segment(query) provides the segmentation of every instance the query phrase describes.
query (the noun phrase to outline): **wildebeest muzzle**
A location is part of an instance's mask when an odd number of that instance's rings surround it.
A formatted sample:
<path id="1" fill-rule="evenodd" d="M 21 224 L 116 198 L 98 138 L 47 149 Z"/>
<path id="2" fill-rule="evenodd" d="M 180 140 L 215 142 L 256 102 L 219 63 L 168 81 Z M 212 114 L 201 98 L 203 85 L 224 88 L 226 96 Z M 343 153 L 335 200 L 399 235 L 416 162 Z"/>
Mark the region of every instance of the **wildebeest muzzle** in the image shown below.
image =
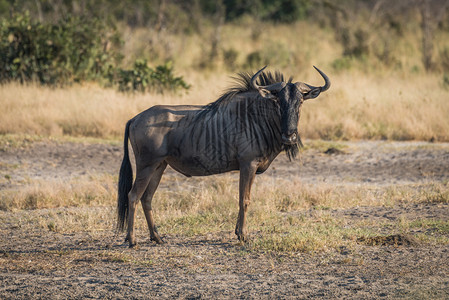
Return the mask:
<path id="1" fill-rule="evenodd" d="M 292 145 L 297 143 L 298 141 L 298 136 L 296 132 L 293 133 L 289 135 L 282 134 L 282 142 L 283 144 Z"/>

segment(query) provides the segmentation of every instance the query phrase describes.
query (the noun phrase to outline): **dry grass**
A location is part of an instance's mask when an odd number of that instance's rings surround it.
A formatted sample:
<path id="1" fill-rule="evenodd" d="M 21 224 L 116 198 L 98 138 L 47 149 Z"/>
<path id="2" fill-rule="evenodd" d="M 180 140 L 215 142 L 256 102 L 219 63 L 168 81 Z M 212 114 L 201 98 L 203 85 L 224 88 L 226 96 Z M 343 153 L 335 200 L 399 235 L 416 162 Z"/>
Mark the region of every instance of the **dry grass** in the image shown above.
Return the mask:
<path id="1" fill-rule="evenodd" d="M 63 89 L 11 83 L 0 86 L 0 134 L 14 133 L 59 136 L 63 135 L 108 138 L 119 138 L 122 134 L 124 125 L 128 119 L 147 108 L 157 104 L 206 104 L 218 98 L 224 89 L 232 84 L 230 77 L 238 71 L 249 70 L 246 60 L 250 53 L 258 52 L 272 70 L 279 69 L 288 76 L 292 75 L 295 80 L 317 85 L 323 81 L 311 66 L 316 65 L 328 74 L 332 82 L 332 88 L 317 99 L 306 103 L 303 108 L 300 129 L 305 138 L 344 139 L 380 139 L 449 141 L 449 104 L 449 89 L 443 86 L 442 74 L 420 72 L 420 43 L 412 29 L 407 29 L 402 38 L 394 41 L 394 55 L 400 63 L 400 68 L 381 64 L 372 57 L 352 64 L 348 69 L 336 70 L 332 67 L 332 62 L 341 57 L 342 49 L 335 41 L 332 33 L 305 21 L 289 25 L 277 25 L 261 23 L 251 20 L 242 19 L 239 24 L 226 24 L 222 30 L 219 55 L 216 59 L 215 68 L 198 69 L 201 62 L 208 54 L 213 28 L 205 27 L 201 35 L 182 35 L 166 34 L 159 36 L 145 29 L 125 30 L 125 52 L 128 60 L 132 61 L 134 57 L 148 53 L 155 62 L 170 59 L 174 60 L 178 74 L 183 76 L 194 88 L 186 95 L 133 95 L 120 93 L 110 89 L 104 89 L 92 84 L 77 85 Z M 234 72 L 226 66 L 223 53 L 232 50 L 236 52 Z M 442 37 L 438 43 L 439 48 L 449 47 L 443 33 L 439 33 Z M 311 34 L 302 34 L 298 39 L 298 32 Z"/>
<path id="2" fill-rule="evenodd" d="M 441 87 L 437 77 L 432 75 L 403 78 L 397 76 L 393 79 L 389 78 L 377 78 L 373 76 L 360 76 L 348 75 L 340 75 L 334 79 L 334 90 L 316 101 L 305 104 L 304 111 L 301 122 L 303 131 L 309 138 L 378 139 L 407 140 L 431 140 L 448 141 L 449 120 L 445 116 L 449 115 L 449 107 L 446 102 L 449 97 L 449 92 Z"/>
<path id="3" fill-rule="evenodd" d="M 311 184 L 303 183 L 299 177 L 282 176 L 276 177 L 256 177 L 252 192 L 252 200 L 265 212 L 286 212 L 316 208 L 334 209 L 361 206 L 393 206 L 403 203 L 449 203 L 449 187 L 447 182 L 430 181 L 426 184 L 402 185 L 365 185 L 351 184 L 351 180 L 344 184 L 315 183 Z M 118 174 L 95 173 L 58 179 L 33 179 L 23 175 L 12 175 L 21 170 L 26 173 L 28 165 L 19 161 L 15 162 L 4 162 L 0 164 L 3 174 L 0 183 L 4 188 L 0 194 L 1 199 L 0 208 L 4 210 L 49 208 L 67 206 L 101 205 L 106 206 L 115 205 L 117 178 Z M 197 177 L 189 178 L 181 177 L 178 173 L 166 172 L 155 198 L 155 209 L 174 218 L 190 214 L 200 214 L 204 212 L 216 212 L 220 214 L 224 211 L 234 211 L 238 201 L 238 171 L 207 177 Z M 17 149 L 32 147 L 33 143 L 57 142 L 86 143 L 107 143 L 112 141 L 90 138 L 81 138 L 67 137 L 50 139 L 37 136 L 3 135 L 0 139 L 0 151 L 13 152 Z M 304 151 L 317 151 L 321 153 L 330 148 L 345 151 L 349 144 L 343 143 L 315 140 L 307 142 Z M 406 149 L 412 152 L 415 148 L 428 147 L 439 149 L 445 144 L 410 144 Z M 383 147 L 378 146 L 378 151 L 390 151 L 395 149 L 394 143 L 382 143 Z"/>
<path id="4" fill-rule="evenodd" d="M 447 102 L 449 91 L 440 87 L 437 76 L 431 75 L 406 78 L 397 77 L 393 79 L 350 73 L 330 75 L 333 82 L 332 89 L 317 99 L 304 103 L 299 129 L 305 138 L 341 139 L 377 139 L 449 141 L 449 106 Z M 123 133 L 124 125 L 128 119 L 147 108 L 157 104 L 205 104 L 217 98 L 225 87 L 230 85 L 231 80 L 220 74 L 195 74 L 195 87 L 188 95 L 131 95 L 93 86 L 77 86 L 64 89 L 52 89 L 32 85 L 24 86 L 13 84 L 0 86 L 0 101 L 3 108 L 0 113 L 0 134 L 14 133 L 57 136 L 68 135 L 118 139 Z M 300 78 L 312 84 L 320 84 L 320 79 L 316 74 L 307 78 Z"/>
<path id="5" fill-rule="evenodd" d="M 73 179 L 68 182 L 65 180 L 42 180 L 29 182 L 20 189 L 15 188 L 3 190 L 0 194 L 0 210 L 11 210 L 34 209 L 52 208 L 61 207 L 94 206 L 111 206 L 115 202 L 116 192 L 115 190 L 116 186 L 115 177 L 103 175 L 101 176 L 86 176 L 82 178 Z"/>
<path id="6" fill-rule="evenodd" d="M 384 186 L 319 184 L 306 184 L 298 180 L 277 179 L 263 180 L 256 178 L 252 194 L 251 217 L 260 220 L 273 213 L 285 213 L 315 209 L 325 210 L 334 209 L 346 209 L 359 206 L 375 207 L 384 206 L 391 207 L 404 204 L 435 203 L 449 204 L 449 183 L 438 183 L 434 182 L 423 184 Z M 178 176 L 165 175 L 153 201 L 153 206 L 158 219 L 163 222 L 167 220 L 199 215 L 207 218 L 217 215 L 223 223 L 236 218 L 238 203 L 238 195 L 236 191 L 238 186 L 238 177 L 236 172 L 208 177 L 182 178 L 182 185 Z M 0 206 L 2 210 L 43 209 L 62 207 L 103 206 L 115 206 L 117 177 L 109 175 L 93 176 L 89 175 L 67 181 L 43 180 L 29 181 L 23 187 L 3 190 L 0 194 L 1 198 Z"/>
<path id="7" fill-rule="evenodd" d="M 379 222 L 374 219 L 348 219 L 335 213 L 341 210 L 357 207 L 390 207 L 433 204 L 442 205 L 449 203 L 449 185 L 442 183 L 396 186 L 392 187 L 316 185 L 302 184 L 301 182 L 278 179 L 269 182 L 255 182 L 248 220 L 251 241 L 247 246 L 247 250 L 290 253 L 334 250 L 343 247 L 351 249 L 356 246 L 360 238 L 368 239 L 390 234 L 413 234 L 420 242 L 444 244 L 449 243 L 447 220 L 402 217 L 395 220 Z M 18 226 L 68 233 L 87 231 L 96 234 L 111 230 L 115 224 L 115 178 L 105 175 L 100 177 L 89 177 L 73 180 L 67 183 L 30 183 L 29 187 L 15 192 L 1 191 L 1 210 L 16 210 Z M 238 184 L 237 176 L 233 174 L 226 174 L 207 178 L 189 178 L 180 186 L 177 177 L 167 176 L 155 196 L 153 207 L 159 231 L 164 235 L 172 236 L 177 235 L 186 237 L 224 232 L 233 232 L 237 216 L 238 202 L 235 188 Z M 143 213 L 139 206 L 137 217 L 136 228 L 139 235 L 146 235 L 147 229 Z M 25 214 L 28 209 L 36 210 L 34 214 Z"/>
<path id="8" fill-rule="evenodd" d="M 109 89 L 103 89 L 95 85 L 76 86 L 65 88 L 47 88 L 31 84 L 27 85 L 22 85 L 15 83 L 0 86 L 1 97 L 0 102 L 3 108 L 0 114 L 1 119 L 0 130 L 1 134 L 13 133 L 30 134 L 50 136 L 82 136 L 106 138 L 118 138 L 123 132 L 126 121 L 138 113 L 156 104 L 205 104 L 209 102 L 210 97 L 202 96 L 205 86 L 199 83 L 188 95 L 179 96 L 175 95 L 125 94 Z M 220 77 L 219 74 L 205 84 L 211 84 L 210 82 Z"/>

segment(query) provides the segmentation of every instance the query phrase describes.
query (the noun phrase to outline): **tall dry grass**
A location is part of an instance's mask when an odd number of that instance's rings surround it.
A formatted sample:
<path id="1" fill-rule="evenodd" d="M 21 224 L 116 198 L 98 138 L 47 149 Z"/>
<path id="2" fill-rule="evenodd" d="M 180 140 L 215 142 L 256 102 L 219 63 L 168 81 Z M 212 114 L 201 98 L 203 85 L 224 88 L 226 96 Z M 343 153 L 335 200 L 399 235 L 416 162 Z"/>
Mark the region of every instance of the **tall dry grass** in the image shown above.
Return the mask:
<path id="1" fill-rule="evenodd" d="M 322 79 L 311 65 L 316 65 L 328 74 L 332 82 L 332 88 L 315 100 L 308 101 L 303 107 L 300 130 L 305 138 L 342 139 L 385 139 L 449 141 L 449 89 L 443 85 L 442 74 L 421 72 L 420 39 L 416 36 L 414 27 L 404 27 L 403 36 L 389 43 L 394 63 L 387 64 L 372 55 L 359 60 L 349 59 L 349 64 L 343 68 L 336 68 L 334 62 L 342 57 L 343 49 L 335 40 L 333 32 L 303 21 L 288 25 L 278 24 L 269 24 L 243 18 L 239 23 L 224 25 L 221 31 L 218 55 L 212 63 L 207 61 L 215 28 L 206 25 L 199 34 L 176 34 L 167 32 L 158 34 L 150 29 L 123 29 L 125 61 L 147 55 L 156 63 L 169 59 L 173 60 L 178 74 L 183 76 L 193 86 L 189 93 L 181 95 L 123 94 L 111 89 L 105 89 L 93 84 L 76 85 L 62 89 L 12 83 L 0 86 L 0 134 L 15 133 L 59 136 L 63 135 L 114 138 L 121 136 L 125 122 L 141 111 L 156 104 L 205 104 L 217 99 L 226 87 L 232 85 L 231 77 L 235 72 L 253 70 L 261 66 L 249 66 L 248 57 L 251 53 L 258 53 L 262 59 L 261 63 L 268 63 L 270 70 L 280 70 L 289 77 L 315 85 L 322 84 Z M 438 31 L 437 52 L 449 47 L 449 39 L 444 38 L 446 33 Z M 232 63 L 225 58 L 227 50 L 235 53 Z"/>
<path id="2" fill-rule="evenodd" d="M 373 75 L 351 73 L 334 76 L 332 90 L 319 98 L 304 105 L 300 128 L 308 138 L 341 139 L 376 139 L 449 141 L 449 136 L 449 90 L 443 88 L 437 75 L 428 74 L 424 75 L 404 76 L 394 73 L 382 77 Z"/>
<path id="3" fill-rule="evenodd" d="M 31 85 L 22 86 L 15 83 L 1 86 L 2 92 L 1 102 L 3 107 L 0 133 L 23 133 L 43 135 L 62 135 L 108 137 L 115 137 L 119 135 L 127 119 L 136 113 L 158 102 L 166 102 L 165 98 L 156 100 L 150 95 L 127 96 L 113 90 L 103 89 L 96 86 L 79 86 L 62 89 L 58 88 L 54 89 Z"/>
<path id="4" fill-rule="evenodd" d="M 336 73 L 326 70 L 332 81 L 332 88 L 315 100 L 307 101 L 303 106 L 299 128 L 304 138 L 339 139 L 380 139 L 449 141 L 449 90 L 442 88 L 437 75 L 428 74 L 424 75 L 402 76 L 396 72 L 383 77 L 358 72 Z M 226 87 L 233 84 L 229 73 L 196 73 L 191 71 L 188 77 L 194 87 L 188 94 L 180 95 L 132 94 L 124 94 L 111 89 L 104 89 L 94 85 L 74 86 L 62 89 L 12 83 L 0 86 L 0 134 L 12 133 L 58 136 L 64 135 L 109 138 L 118 138 L 122 135 L 125 122 L 138 113 L 156 104 L 205 104 L 217 99 Z M 322 80 L 316 72 L 303 77 L 296 76 L 295 79 L 317 85 L 322 84 Z"/>

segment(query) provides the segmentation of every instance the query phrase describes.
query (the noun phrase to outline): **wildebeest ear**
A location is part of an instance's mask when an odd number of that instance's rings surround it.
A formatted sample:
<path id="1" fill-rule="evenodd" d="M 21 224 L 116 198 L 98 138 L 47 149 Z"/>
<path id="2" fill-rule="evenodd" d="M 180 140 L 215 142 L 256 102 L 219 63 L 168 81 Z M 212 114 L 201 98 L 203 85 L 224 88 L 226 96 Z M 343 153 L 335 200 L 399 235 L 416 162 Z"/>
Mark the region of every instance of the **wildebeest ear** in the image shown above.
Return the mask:
<path id="1" fill-rule="evenodd" d="M 303 96 L 303 100 L 312 99 L 317 97 L 322 92 L 327 91 L 330 87 L 331 83 L 327 75 L 326 75 L 320 70 L 314 66 L 314 68 L 318 71 L 325 81 L 324 85 L 320 87 L 316 87 L 300 82 L 296 83 L 297 88 L 299 89 Z"/>
<path id="2" fill-rule="evenodd" d="M 281 89 L 282 90 L 286 85 L 286 83 L 284 82 L 278 82 L 273 84 L 265 86 L 257 86 L 258 91 L 259 93 L 263 98 L 272 100 L 277 101 L 278 99 L 277 95 Z"/>
<path id="3" fill-rule="evenodd" d="M 272 94 L 269 90 L 261 88 L 261 89 L 258 90 L 259 93 L 263 98 L 273 100 L 277 100 L 277 97 Z"/>
<path id="4" fill-rule="evenodd" d="M 321 92 L 321 87 L 316 87 L 307 92 L 303 94 L 303 98 L 304 100 L 316 98 Z"/>
<path id="5" fill-rule="evenodd" d="M 296 85 L 303 96 L 303 100 L 312 99 L 317 97 L 321 92 L 321 87 L 313 87 L 304 83 L 300 82 L 296 83 Z"/>

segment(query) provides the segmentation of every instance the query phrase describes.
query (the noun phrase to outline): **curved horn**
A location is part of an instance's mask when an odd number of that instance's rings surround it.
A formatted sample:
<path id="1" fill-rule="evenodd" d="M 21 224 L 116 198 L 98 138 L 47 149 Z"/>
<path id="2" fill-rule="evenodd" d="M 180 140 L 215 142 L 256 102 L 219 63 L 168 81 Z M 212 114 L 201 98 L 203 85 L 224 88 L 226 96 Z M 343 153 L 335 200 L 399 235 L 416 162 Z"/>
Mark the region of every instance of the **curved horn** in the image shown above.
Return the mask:
<path id="1" fill-rule="evenodd" d="M 320 74 L 323 78 L 325 81 L 324 87 L 323 85 L 321 88 L 321 92 L 328 90 L 331 84 L 330 80 L 327 75 L 322 72 L 322 71 L 317 68 L 318 67 L 313 66 Z"/>
<path id="2" fill-rule="evenodd" d="M 256 82 L 257 79 L 262 72 L 267 66 L 265 66 L 253 75 L 250 82 L 251 82 L 251 86 L 257 90 L 259 90 L 264 87 L 262 87 L 258 86 Z"/>

